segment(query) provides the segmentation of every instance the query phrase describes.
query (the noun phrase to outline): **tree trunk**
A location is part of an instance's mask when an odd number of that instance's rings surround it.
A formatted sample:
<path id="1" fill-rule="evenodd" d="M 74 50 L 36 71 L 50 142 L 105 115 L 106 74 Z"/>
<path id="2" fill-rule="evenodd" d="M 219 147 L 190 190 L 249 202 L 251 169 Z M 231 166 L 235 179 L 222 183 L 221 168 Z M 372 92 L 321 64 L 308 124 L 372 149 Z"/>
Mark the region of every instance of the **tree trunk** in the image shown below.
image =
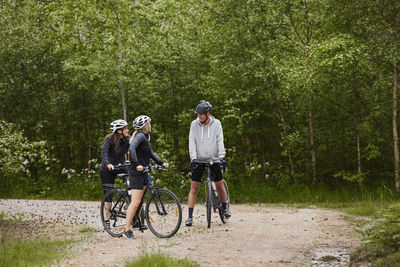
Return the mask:
<path id="1" fill-rule="evenodd" d="M 59 117 L 62 125 L 64 141 L 63 143 L 64 145 L 65 156 L 67 161 L 68 167 L 70 168 L 72 167 L 72 163 L 71 150 L 69 144 L 70 144 L 69 137 L 69 131 L 66 125 L 67 119 L 67 113 L 64 108 L 64 104 L 60 97 L 59 99 L 58 97 L 58 107 Z M 51 61 L 50 59 L 49 64 L 51 75 L 51 80 L 55 90 L 59 93 L 57 94 L 60 95 L 60 86 L 58 85 L 58 81 L 55 76 L 54 73 L 53 66 Z M 50 55 L 49 58 L 51 58 Z"/>
<path id="2" fill-rule="evenodd" d="M 357 156 L 357 170 L 359 175 L 363 174 L 362 173 L 361 162 L 361 157 L 360 138 L 360 128 L 359 130 L 361 123 L 361 100 L 360 95 L 356 81 L 356 76 L 354 72 L 353 73 L 353 79 L 354 83 L 353 86 L 353 90 L 356 106 L 356 136 Z"/>
<path id="3" fill-rule="evenodd" d="M 309 12 L 307 2 L 306 0 L 302 1 L 303 8 L 306 10 L 304 20 L 306 29 L 306 33 L 302 37 L 297 28 L 294 20 L 292 16 L 291 8 L 291 4 L 290 0 L 286 3 L 288 4 L 288 10 L 290 22 L 292 26 L 296 36 L 299 42 L 303 49 L 305 58 L 309 58 L 309 52 L 308 47 L 311 41 L 313 29 L 313 25 L 309 19 Z M 314 140 L 313 123 L 313 109 L 312 92 L 311 88 L 307 88 L 308 108 L 309 113 L 308 116 L 308 121 L 310 138 L 311 156 L 313 180 L 314 185 L 317 181 L 317 167 L 316 152 Z"/>
<path id="4" fill-rule="evenodd" d="M 400 191 L 399 163 L 399 152 L 398 141 L 397 118 L 397 56 L 398 38 L 399 10 L 398 12 L 399 5 L 399 1 L 395 1 L 396 9 L 395 7 L 396 12 L 393 35 L 394 46 L 393 55 L 393 116 L 392 120 L 393 124 L 393 135 L 394 157 L 394 163 L 395 179 L 396 191 Z"/>
<path id="5" fill-rule="evenodd" d="M 120 17 L 117 9 L 113 6 L 112 6 L 116 17 L 117 27 L 116 25 L 117 35 L 117 39 L 119 51 L 119 55 L 118 72 L 118 76 L 119 82 L 118 80 L 121 95 L 121 99 L 123 111 L 123 117 L 126 122 L 127 120 L 127 110 L 125 96 L 125 91 L 124 86 L 122 80 L 122 73 L 123 53 L 121 41 L 120 19 Z M 117 8 L 118 6 L 118 0 L 117 2 Z"/>
<path id="6" fill-rule="evenodd" d="M 277 108 L 277 110 L 278 118 L 282 125 L 284 137 L 285 142 L 286 141 L 288 140 L 287 127 L 286 123 L 285 122 L 284 117 L 279 104 L 278 101 L 275 90 L 274 85 L 270 77 L 269 77 L 268 81 L 270 82 L 271 88 L 270 92 L 273 99 Z M 290 172 L 291 178 L 296 186 L 298 183 L 295 173 L 294 165 L 290 147 L 287 147 L 287 155 L 289 160 L 290 168 Z"/>
<path id="7" fill-rule="evenodd" d="M 88 181 L 90 184 L 91 180 L 91 157 L 92 159 L 91 152 L 91 128 L 89 116 L 89 112 L 88 107 L 89 109 L 88 96 L 88 91 L 86 90 L 85 89 L 83 94 L 84 108 L 84 122 L 86 127 L 87 135 L 87 157 L 88 177 Z"/>
<path id="8" fill-rule="evenodd" d="M 314 141 L 313 124 L 313 120 L 312 105 L 313 105 L 311 93 L 309 91 L 308 94 L 308 102 L 309 114 L 308 118 L 309 122 L 310 144 L 311 148 L 312 171 L 313 175 L 313 183 L 315 184 L 317 181 L 317 170 L 316 153 Z M 308 91 L 310 90 L 309 88 Z"/>

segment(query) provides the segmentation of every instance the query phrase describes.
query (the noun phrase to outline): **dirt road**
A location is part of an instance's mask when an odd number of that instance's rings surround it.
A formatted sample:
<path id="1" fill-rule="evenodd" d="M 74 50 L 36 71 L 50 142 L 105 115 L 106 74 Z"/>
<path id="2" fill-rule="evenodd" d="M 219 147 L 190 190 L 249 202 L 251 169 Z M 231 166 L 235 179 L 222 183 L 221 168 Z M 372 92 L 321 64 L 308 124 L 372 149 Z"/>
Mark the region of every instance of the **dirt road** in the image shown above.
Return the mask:
<path id="1" fill-rule="evenodd" d="M 232 217 L 227 224 L 221 224 L 217 214 L 213 215 L 211 229 L 206 229 L 205 208 L 201 205 L 197 205 L 194 214 L 194 227 L 187 227 L 182 224 L 177 234 L 169 239 L 162 239 L 155 237 L 149 230 L 144 233 L 136 232 L 137 240 L 128 240 L 121 238 L 113 238 L 104 231 L 100 222 L 98 202 L 31 200 L 6 200 L 0 199 L 0 210 L 6 213 L 8 217 L 24 214 L 24 220 L 31 220 L 39 224 L 52 225 L 55 233 L 63 232 L 66 237 L 71 234 L 71 229 L 76 232 L 86 225 L 98 230 L 94 234 L 80 242 L 72 250 L 72 255 L 67 256 L 58 266 L 122 266 L 127 259 L 138 255 L 143 252 L 161 252 L 177 258 L 187 258 L 197 261 L 202 266 L 342 266 L 348 264 L 350 252 L 358 245 L 358 241 L 353 230 L 343 218 L 343 214 L 331 210 L 316 208 L 304 208 L 298 209 L 290 207 L 259 205 L 231 205 Z M 184 220 L 186 219 L 187 207 L 183 205 Z M 50 237 L 55 234 L 49 233 Z"/>

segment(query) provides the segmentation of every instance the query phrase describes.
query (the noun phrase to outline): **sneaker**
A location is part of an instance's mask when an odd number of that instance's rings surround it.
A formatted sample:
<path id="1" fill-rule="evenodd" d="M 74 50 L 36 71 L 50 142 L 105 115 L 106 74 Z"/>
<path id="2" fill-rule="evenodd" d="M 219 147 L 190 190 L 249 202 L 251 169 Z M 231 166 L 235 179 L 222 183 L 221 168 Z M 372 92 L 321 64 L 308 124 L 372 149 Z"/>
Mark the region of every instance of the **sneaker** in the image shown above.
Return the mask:
<path id="1" fill-rule="evenodd" d="M 224 210 L 222 211 L 224 216 L 227 218 L 230 218 L 231 216 L 231 214 L 228 208 L 224 208 L 226 209 L 222 209 Z"/>
<path id="2" fill-rule="evenodd" d="M 110 221 L 109 220 L 105 220 L 104 223 L 104 227 L 109 229 L 110 227 Z"/>
<path id="3" fill-rule="evenodd" d="M 193 221 L 192 218 L 188 218 L 185 222 L 185 225 L 188 226 L 192 226 Z"/>
<path id="4" fill-rule="evenodd" d="M 123 234 L 121 235 L 127 239 L 136 239 L 136 238 L 131 230 L 126 231 L 124 230 Z"/>

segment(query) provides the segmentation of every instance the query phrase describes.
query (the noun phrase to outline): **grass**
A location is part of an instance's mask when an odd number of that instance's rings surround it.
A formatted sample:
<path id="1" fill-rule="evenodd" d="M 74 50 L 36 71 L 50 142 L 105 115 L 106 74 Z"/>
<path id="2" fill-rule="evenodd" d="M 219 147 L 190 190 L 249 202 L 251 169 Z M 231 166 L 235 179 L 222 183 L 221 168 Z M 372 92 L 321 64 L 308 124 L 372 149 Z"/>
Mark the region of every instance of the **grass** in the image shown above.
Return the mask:
<path id="1" fill-rule="evenodd" d="M 390 203 L 379 203 L 374 205 L 373 203 L 355 203 L 353 207 L 349 207 L 345 209 L 351 214 L 354 214 L 360 217 L 346 217 L 346 219 L 352 223 L 361 235 L 361 245 L 351 254 L 351 264 L 358 266 L 366 265 L 368 263 L 372 264 L 372 266 L 400 266 L 400 204 L 395 202 Z"/>
<path id="2" fill-rule="evenodd" d="M 80 229 L 79 230 L 80 233 L 85 233 L 92 234 L 100 231 L 92 227 L 86 226 L 85 226 Z"/>
<path id="3" fill-rule="evenodd" d="M 0 251 L 0 266 L 6 267 L 9 266 L 45 266 L 49 265 L 62 257 L 64 253 L 64 249 L 70 245 L 70 241 L 58 240 L 50 241 L 52 240 L 1 240 Z"/>
<path id="4" fill-rule="evenodd" d="M 175 259 L 169 256 L 159 253 L 151 254 L 147 253 L 143 253 L 143 254 L 136 258 L 131 261 L 127 262 L 124 267 L 155 267 L 153 266 L 162 267 L 197 267 L 201 266 L 196 262 L 188 259 Z"/>
<path id="5" fill-rule="evenodd" d="M 51 240 L 45 237 L 38 237 L 26 231 L 34 231 L 35 226 L 22 221 L 20 216 L 6 219 L 4 212 L 0 212 L 0 266 L 4 267 L 11 266 L 47 266 L 52 264 L 62 258 L 65 253 L 65 249 L 69 247 L 74 241 L 70 240 Z"/>

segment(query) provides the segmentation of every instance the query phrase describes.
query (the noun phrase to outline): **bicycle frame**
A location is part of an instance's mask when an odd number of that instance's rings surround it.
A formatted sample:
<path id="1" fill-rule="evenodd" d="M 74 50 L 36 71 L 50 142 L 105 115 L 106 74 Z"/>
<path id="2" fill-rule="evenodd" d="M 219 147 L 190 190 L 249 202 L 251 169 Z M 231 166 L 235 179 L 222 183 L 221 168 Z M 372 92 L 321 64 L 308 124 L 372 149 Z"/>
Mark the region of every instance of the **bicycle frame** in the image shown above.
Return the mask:
<path id="1" fill-rule="evenodd" d="M 132 224 L 132 228 L 137 228 L 141 231 L 148 229 L 156 236 L 162 238 L 168 238 L 174 235 L 179 229 L 182 218 L 182 210 L 178 198 L 169 189 L 162 189 L 154 184 L 152 175 L 149 173 L 154 169 L 164 170 L 161 166 L 154 166 L 148 165 L 143 171 L 146 176 L 147 184 L 145 188 L 139 204 L 133 217 Z M 128 206 L 131 202 L 131 197 L 129 193 L 129 182 L 128 178 L 129 172 L 129 168 L 127 173 L 122 173 L 117 176 L 124 180 L 125 186 L 115 185 L 110 184 L 105 186 L 108 190 L 102 201 L 100 208 L 101 219 L 106 231 L 112 236 L 121 238 L 125 225 L 122 219 L 126 219 Z M 112 206 L 109 210 L 111 214 L 110 219 L 107 219 L 108 225 L 105 222 L 104 210 L 110 196 L 112 199 Z M 121 164 L 116 168 L 126 167 Z M 148 226 L 144 225 L 145 220 Z"/>
<path id="2" fill-rule="evenodd" d="M 148 182 L 142 197 L 139 205 L 134 215 L 133 221 L 141 220 L 140 219 L 140 213 L 143 206 L 145 202 L 145 200 L 149 191 L 151 191 L 151 194 L 159 197 L 158 191 L 159 187 L 154 184 L 152 177 L 153 177 L 150 173 L 152 169 L 163 169 L 156 166 L 155 166 L 150 165 L 145 168 L 143 172 L 148 173 L 147 180 Z M 155 206 L 159 215 L 166 215 L 167 213 L 164 204 L 161 198 L 160 201 L 157 198 L 154 198 L 155 204 Z M 112 208 L 113 209 L 115 209 L 118 204 L 125 195 L 124 193 L 124 195 L 120 195 L 118 200 Z M 116 216 L 122 218 L 126 218 L 126 216 L 120 215 L 122 207 L 120 207 Z M 129 194 L 129 190 L 125 187 L 125 191 L 128 196 L 132 196 Z M 114 188 L 123 188 L 120 186 L 114 186 Z M 120 177 L 123 179 L 125 178 Z M 161 210 L 160 208 L 161 205 Z"/>

